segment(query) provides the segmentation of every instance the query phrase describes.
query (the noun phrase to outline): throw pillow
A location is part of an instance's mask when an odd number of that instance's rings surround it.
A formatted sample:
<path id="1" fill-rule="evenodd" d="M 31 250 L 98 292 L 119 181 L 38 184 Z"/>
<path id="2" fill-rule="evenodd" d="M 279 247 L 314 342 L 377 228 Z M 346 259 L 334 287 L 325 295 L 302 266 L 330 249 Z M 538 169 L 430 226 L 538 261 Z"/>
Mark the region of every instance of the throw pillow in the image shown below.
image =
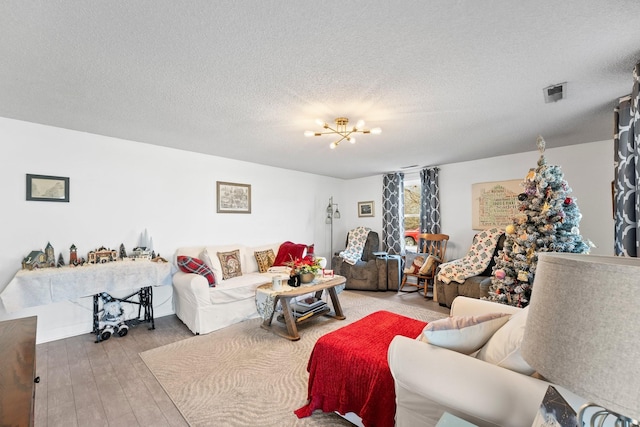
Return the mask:
<path id="1" fill-rule="evenodd" d="M 493 334 L 509 320 L 510 315 L 503 313 L 491 313 L 487 314 L 474 316 L 454 316 L 432 322 L 425 327 L 420 338 L 422 341 L 462 353 L 466 354 L 470 354 L 478 350 L 490 339 Z"/>
<path id="2" fill-rule="evenodd" d="M 432 271 L 435 265 L 441 261 L 433 255 L 429 255 L 419 270 L 418 274 L 422 275 L 426 275 L 431 274 Z"/>
<path id="3" fill-rule="evenodd" d="M 303 244 L 296 244 L 290 241 L 286 241 L 279 246 L 278 252 L 274 261 L 274 266 L 286 266 L 288 263 L 297 259 L 302 259 L 307 249 L 307 245 Z"/>
<path id="4" fill-rule="evenodd" d="M 424 264 L 425 260 L 423 256 L 419 256 L 415 257 L 411 265 L 408 267 L 404 269 L 404 273 L 411 274 L 418 274 L 418 273 Z"/>
<path id="5" fill-rule="evenodd" d="M 258 265 L 258 269 L 260 273 L 266 273 L 273 264 L 275 260 L 275 255 L 272 249 L 267 250 L 254 252 L 255 257 Z"/>
<path id="6" fill-rule="evenodd" d="M 177 264 L 180 269 L 184 272 L 189 273 L 193 273 L 198 274 L 204 276 L 207 280 L 210 287 L 215 287 L 215 278 L 213 273 L 211 269 L 200 259 L 187 256 L 177 256 Z"/>
<path id="7" fill-rule="evenodd" d="M 481 360 L 501 367 L 527 375 L 532 375 L 535 371 L 521 356 L 520 350 L 526 324 L 528 309 L 527 307 L 512 316 L 510 320 L 491 337 L 480 351 L 476 357 Z"/>
<path id="8" fill-rule="evenodd" d="M 242 275 L 241 266 L 240 255 L 239 250 L 235 250 L 227 252 L 216 252 L 221 265 L 222 270 L 223 280 L 231 279 L 231 278 L 240 276 Z"/>

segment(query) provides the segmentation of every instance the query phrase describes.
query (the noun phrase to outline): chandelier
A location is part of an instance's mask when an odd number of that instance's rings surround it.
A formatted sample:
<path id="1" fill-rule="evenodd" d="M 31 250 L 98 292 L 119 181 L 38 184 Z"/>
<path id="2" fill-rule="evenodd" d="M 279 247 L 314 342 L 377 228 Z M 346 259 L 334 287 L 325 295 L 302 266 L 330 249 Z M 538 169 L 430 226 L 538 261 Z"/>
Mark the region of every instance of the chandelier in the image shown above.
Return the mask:
<path id="1" fill-rule="evenodd" d="M 357 133 L 368 134 L 379 134 L 382 132 L 380 128 L 374 128 L 370 130 L 364 129 L 365 123 L 363 120 L 359 120 L 356 125 L 350 128 L 348 126 L 349 120 L 345 117 L 340 117 L 335 119 L 335 128 L 330 126 L 329 124 L 320 119 L 315 120 L 317 124 L 325 129 L 325 131 L 319 132 L 309 131 L 305 131 L 304 134 L 307 137 L 335 134 L 341 137 L 338 140 L 331 143 L 329 148 L 334 149 L 344 140 L 346 140 L 353 144 L 357 141 L 352 135 Z"/>

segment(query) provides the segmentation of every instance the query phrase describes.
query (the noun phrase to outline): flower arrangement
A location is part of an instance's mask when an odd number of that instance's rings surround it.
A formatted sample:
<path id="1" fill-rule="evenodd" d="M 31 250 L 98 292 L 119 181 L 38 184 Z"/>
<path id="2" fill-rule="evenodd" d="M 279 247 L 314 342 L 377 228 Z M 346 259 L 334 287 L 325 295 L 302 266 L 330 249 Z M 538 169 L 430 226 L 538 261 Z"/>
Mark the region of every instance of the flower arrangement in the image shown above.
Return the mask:
<path id="1" fill-rule="evenodd" d="M 297 258 L 287 263 L 288 266 L 292 268 L 292 274 L 299 274 L 310 273 L 317 274 L 321 269 L 321 267 L 318 260 L 308 257 L 303 258 Z"/>

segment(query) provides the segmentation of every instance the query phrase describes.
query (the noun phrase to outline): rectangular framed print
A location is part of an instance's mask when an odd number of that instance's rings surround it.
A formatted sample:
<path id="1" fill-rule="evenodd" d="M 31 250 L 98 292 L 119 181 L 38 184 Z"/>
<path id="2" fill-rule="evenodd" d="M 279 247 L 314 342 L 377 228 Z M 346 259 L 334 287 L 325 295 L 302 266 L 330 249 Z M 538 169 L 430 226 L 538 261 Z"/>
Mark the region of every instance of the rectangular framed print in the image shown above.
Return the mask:
<path id="1" fill-rule="evenodd" d="M 361 217 L 373 217 L 374 215 L 374 202 L 372 201 L 367 201 L 363 202 L 358 202 L 358 216 Z"/>
<path id="2" fill-rule="evenodd" d="M 64 177 L 50 176 L 44 175 L 26 174 L 26 201 L 33 201 L 64 202 L 69 202 L 69 177 Z"/>
<path id="3" fill-rule="evenodd" d="M 472 228 L 478 230 L 489 229 L 495 227 L 503 228 L 513 223 L 513 218 L 518 212 L 518 194 L 522 192 L 522 180 L 514 180 L 498 181 L 472 184 Z"/>
<path id="4" fill-rule="evenodd" d="M 216 183 L 217 203 L 217 213 L 251 213 L 251 186 L 252 185 L 217 181 Z"/>

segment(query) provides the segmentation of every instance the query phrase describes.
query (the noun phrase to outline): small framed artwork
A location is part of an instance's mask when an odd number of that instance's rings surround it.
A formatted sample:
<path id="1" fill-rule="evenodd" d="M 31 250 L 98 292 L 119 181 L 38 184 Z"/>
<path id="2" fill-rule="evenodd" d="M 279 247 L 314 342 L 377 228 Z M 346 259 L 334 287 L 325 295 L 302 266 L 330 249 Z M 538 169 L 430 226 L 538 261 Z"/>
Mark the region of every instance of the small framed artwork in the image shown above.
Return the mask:
<path id="1" fill-rule="evenodd" d="M 26 201 L 33 201 L 65 202 L 69 202 L 69 177 L 48 176 L 44 175 L 26 174 Z"/>
<path id="2" fill-rule="evenodd" d="M 216 181 L 217 205 L 217 213 L 251 213 L 251 185 Z"/>
<path id="3" fill-rule="evenodd" d="M 372 201 L 367 201 L 363 202 L 358 202 L 358 216 L 361 217 L 373 217 L 374 215 L 374 202 Z"/>

